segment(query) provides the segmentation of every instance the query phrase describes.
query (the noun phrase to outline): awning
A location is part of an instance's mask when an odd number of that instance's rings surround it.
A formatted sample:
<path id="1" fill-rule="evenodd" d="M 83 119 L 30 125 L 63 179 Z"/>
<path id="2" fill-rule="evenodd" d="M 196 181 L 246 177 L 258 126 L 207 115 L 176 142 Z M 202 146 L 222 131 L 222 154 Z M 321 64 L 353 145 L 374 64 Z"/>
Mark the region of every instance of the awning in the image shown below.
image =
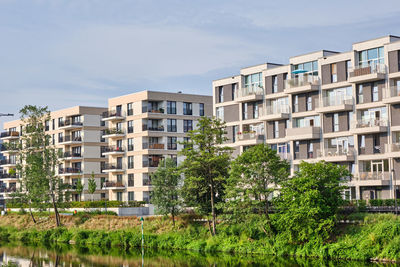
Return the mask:
<path id="1" fill-rule="evenodd" d="M 308 72 L 308 71 L 300 69 L 292 71 L 293 74 L 298 74 Z"/>

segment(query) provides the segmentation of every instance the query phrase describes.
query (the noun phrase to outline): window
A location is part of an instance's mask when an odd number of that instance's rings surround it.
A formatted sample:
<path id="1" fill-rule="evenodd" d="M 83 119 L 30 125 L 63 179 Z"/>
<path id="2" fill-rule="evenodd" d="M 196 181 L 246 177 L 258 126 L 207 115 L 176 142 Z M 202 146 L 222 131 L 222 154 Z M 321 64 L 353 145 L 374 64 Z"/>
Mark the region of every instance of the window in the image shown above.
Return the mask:
<path id="1" fill-rule="evenodd" d="M 236 83 L 234 84 L 232 84 L 232 96 L 231 100 L 233 101 L 235 98 L 235 94 L 236 96 L 238 84 Z"/>
<path id="2" fill-rule="evenodd" d="M 128 156 L 128 169 L 133 169 L 134 167 L 134 157 L 132 156 Z"/>
<path id="3" fill-rule="evenodd" d="M 364 103 L 363 92 L 363 85 L 361 84 L 360 83 L 357 87 L 357 103 L 360 104 Z"/>
<path id="4" fill-rule="evenodd" d="M 177 150 L 177 137 L 168 137 L 167 140 L 167 146 L 168 150 Z"/>
<path id="5" fill-rule="evenodd" d="M 72 157 L 81 157 L 81 146 L 77 146 L 79 147 L 72 147 Z"/>
<path id="6" fill-rule="evenodd" d="M 128 121 L 127 124 L 127 129 L 128 133 L 133 133 L 134 131 L 134 121 L 132 120 L 130 121 Z"/>
<path id="7" fill-rule="evenodd" d="M 242 103 L 242 120 L 244 120 L 248 119 L 248 104 L 250 103 Z"/>
<path id="8" fill-rule="evenodd" d="M 133 151 L 134 149 L 134 139 L 132 138 L 128 138 L 127 141 L 128 151 Z"/>
<path id="9" fill-rule="evenodd" d="M 218 89 L 218 103 L 220 103 L 224 102 L 224 97 L 223 86 L 219 86 Z"/>
<path id="10" fill-rule="evenodd" d="M 193 111 L 192 113 L 192 103 L 187 102 L 183 102 L 183 115 L 192 115 Z"/>
<path id="11" fill-rule="evenodd" d="M 183 130 L 184 132 L 188 132 L 193 130 L 193 121 L 191 120 L 184 120 L 183 123 L 183 128 L 184 126 Z"/>
<path id="12" fill-rule="evenodd" d="M 339 115 L 338 113 L 334 113 L 333 116 L 333 128 L 332 126 L 333 132 L 338 132 L 339 130 Z"/>
<path id="13" fill-rule="evenodd" d="M 61 116 L 59 119 L 58 117 L 58 127 L 63 127 L 64 125 L 64 120 Z"/>
<path id="14" fill-rule="evenodd" d="M 353 114 L 355 114 L 351 111 L 349 112 L 348 113 L 348 123 L 347 127 L 349 127 L 346 129 L 350 129 L 353 123 Z"/>
<path id="15" fill-rule="evenodd" d="M 104 142 L 107 140 L 102 136 L 106 135 L 106 131 L 105 130 L 101 130 L 101 133 L 100 142 Z"/>
<path id="16" fill-rule="evenodd" d="M 134 174 L 128 174 L 128 186 L 134 186 Z"/>
<path id="17" fill-rule="evenodd" d="M 127 106 L 127 114 L 128 116 L 133 115 L 133 103 L 128 103 Z"/>
<path id="18" fill-rule="evenodd" d="M 308 62 L 295 65 L 294 66 L 294 70 L 301 70 L 304 72 L 300 74 L 296 74 L 295 77 L 304 76 L 302 77 L 313 76 L 318 76 L 318 61 L 311 61 L 313 62 Z"/>
<path id="19" fill-rule="evenodd" d="M 63 138 L 63 133 L 58 133 L 58 143 L 62 143 L 64 141 Z"/>
<path id="20" fill-rule="evenodd" d="M 222 121 L 224 121 L 224 108 L 222 107 L 217 107 L 216 110 L 216 117 Z"/>
<path id="21" fill-rule="evenodd" d="M 298 106 L 298 95 L 295 95 L 293 101 L 293 108 L 294 112 L 298 112 L 299 111 Z"/>
<path id="22" fill-rule="evenodd" d="M 236 141 L 237 136 L 239 129 L 240 128 L 236 125 L 234 126 L 232 126 L 232 142 L 235 143 Z"/>
<path id="23" fill-rule="evenodd" d="M 122 116 L 122 105 L 117 105 L 116 108 L 116 116 Z"/>
<path id="24" fill-rule="evenodd" d="M 257 119 L 259 116 L 259 107 L 257 102 L 254 102 L 253 105 L 253 114 L 252 114 L 254 119 Z"/>
<path id="25" fill-rule="evenodd" d="M 122 192 L 118 192 L 116 193 L 117 201 L 122 201 Z"/>
<path id="26" fill-rule="evenodd" d="M 337 82 L 337 65 L 338 64 L 334 63 L 330 65 L 331 69 L 331 81 L 332 83 Z"/>
<path id="27" fill-rule="evenodd" d="M 299 141 L 295 141 L 294 146 L 295 159 L 298 159 L 299 158 L 300 148 L 300 143 Z"/>
<path id="28" fill-rule="evenodd" d="M 45 131 L 49 131 L 50 128 L 49 123 L 50 123 L 47 119 L 45 122 Z"/>
<path id="29" fill-rule="evenodd" d="M 52 134 L 52 145 L 55 145 L 56 144 L 55 139 L 55 134 Z"/>
<path id="30" fill-rule="evenodd" d="M 167 101 L 167 113 L 170 114 L 176 114 L 176 101 Z"/>
<path id="31" fill-rule="evenodd" d="M 134 201 L 134 192 L 128 192 L 128 201 Z"/>
<path id="32" fill-rule="evenodd" d="M 351 61 L 352 60 L 347 60 L 346 63 L 346 80 L 348 79 L 349 73 L 352 68 Z"/>
<path id="33" fill-rule="evenodd" d="M 278 91 L 278 80 L 276 75 L 274 76 L 272 76 L 272 93 L 277 93 Z"/>
<path id="34" fill-rule="evenodd" d="M 52 130 L 55 130 L 55 119 L 52 119 Z"/>
<path id="35" fill-rule="evenodd" d="M 262 77 L 262 73 L 260 72 L 261 73 L 250 74 L 252 75 L 247 75 L 244 77 L 245 83 L 245 88 L 250 92 L 254 92 L 258 89 L 263 87 Z"/>
<path id="36" fill-rule="evenodd" d="M 309 158 L 313 158 L 314 154 L 314 151 L 313 144 L 314 143 L 310 142 L 308 144 L 308 149 L 307 153 L 308 151 L 307 157 Z"/>
<path id="37" fill-rule="evenodd" d="M 205 112 L 204 114 L 204 103 L 199 103 L 199 114 L 200 116 L 204 116 Z"/>
<path id="38" fill-rule="evenodd" d="M 283 89 L 286 89 L 287 85 L 287 79 L 288 75 L 289 74 L 285 73 L 283 75 Z"/>
<path id="39" fill-rule="evenodd" d="M 377 48 L 370 49 L 362 51 L 361 50 L 358 54 L 359 58 L 359 66 L 361 67 L 365 67 L 370 66 L 375 70 L 380 64 L 384 65 L 384 49 L 383 47 L 379 47 Z"/>
<path id="40" fill-rule="evenodd" d="M 167 119 L 167 131 L 170 132 L 177 132 L 176 119 Z"/>
<path id="41" fill-rule="evenodd" d="M 374 154 L 379 153 L 381 153 L 380 139 L 380 135 L 378 134 L 374 134 L 373 137 L 373 152 Z"/>
<path id="42" fill-rule="evenodd" d="M 371 90 L 372 96 L 372 102 L 376 102 L 379 101 L 379 97 L 378 84 L 376 83 L 372 83 L 372 92 Z"/>
<path id="43" fill-rule="evenodd" d="M 307 96 L 306 110 L 309 111 L 311 111 L 313 107 L 312 106 L 312 98 L 311 96 Z"/>
<path id="44" fill-rule="evenodd" d="M 122 169 L 123 168 L 122 163 L 123 158 L 121 157 L 117 157 L 117 169 Z"/>
<path id="45" fill-rule="evenodd" d="M 190 146 L 189 141 L 190 143 L 190 137 L 183 137 L 184 147 L 185 148 L 189 147 Z"/>
<path id="46" fill-rule="evenodd" d="M 273 137 L 275 138 L 279 138 L 279 121 L 274 121 L 273 130 L 273 134 L 274 132 Z"/>
<path id="47" fill-rule="evenodd" d="M 365 135 L 361 135 L 360 140 L 360 147 L 361 149 L 365 149 Z"/>
<path id="48" fill-rule="evenodd" d="M 122 122 L 118 122 L 117 124 L 116 122 L 116 127 L 115 127 L 117 131 L 122 131 Z"/>
<path id="49" fill-rule="evenodd" d="M 72 141 L 81 141 L 81 131 L 73 131 L 72 134 Z"/>

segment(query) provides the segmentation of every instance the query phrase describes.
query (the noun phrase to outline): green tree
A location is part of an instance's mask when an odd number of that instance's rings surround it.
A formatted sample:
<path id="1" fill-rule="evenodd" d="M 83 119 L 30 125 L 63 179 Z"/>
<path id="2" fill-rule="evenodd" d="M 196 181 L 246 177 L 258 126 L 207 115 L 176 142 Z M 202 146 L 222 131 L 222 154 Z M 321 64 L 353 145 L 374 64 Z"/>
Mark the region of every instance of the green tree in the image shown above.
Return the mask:
<path id="1" fill-rule="evenodd" d="M 79 201 L 81 201 L 81 197 L 84 187 L 81 181 L 81 179 L 78 179 L 76 184 L 76 188 L 75 190 L 76 192 L 79 196 Z"/>
<path id="2" fill-rule="evenodd" d="M 58 165 L 58 152 L 53 145 L 50 144 L 50 137 L 45 130 L 45 124 L 50 118 L 50 113 L 47 107 L 41 107 L 28 105 L 20 110 L 21 119 L 24 133 L 22 133 L 18 151 L 18 157 L 17 170 L 19 174 L 19 182 L 20 186 L 18 191 L 13 197 L 24 203 L 28 204 L 32 219 L 35 223 L 36 221 L 32 213 L 32 207 L 36 207 L 42 210 L 46 202 L 52 201 L 55 214 L 57 227 L 61 225 L 60 217 L 57 208 L 57 204 L 63 200 L 63 195 L 65 187 L 61 180 L 56 173 L 56 169 Z"/>
<path id="3" fill-rule="evenodd" d="M 217 215 L 216 204 L 224 200 L 224 192 L 230 161 L 231 148 L 222 145 L 226 139 L 225 124 L 218 119 L 205 117 L 198 121 L 197 129 L 188 133 L 189 140 L 183 143 L 184 147 L 180 154 L 186 157 L 180 167 L 185 176 L 182 195 L 186 205 L 195 208 L 200 214 L 212 216 L 212 231 L 209 220 L 210 231 L 212 235 L 216 235 L 216 217 Z"/>
<path id="4" fill-rule="evenodd" d="M 269 215 L 269 203 L 278 184 L 288 179 L 289 175 L 289 165 L 286 160 L 281 160 L 278 154 L 267 145 L 261 144 L 252 147 L 248 149 L 236 158 L 231 165 L 230 175 L 227 183 L 226 194 L 227 201 L 224 205 L 227 214 L 231 214 L 233 219 L 243 221 L 249 214 L 253 214 L 255 211 L 264 214 L 268 225 L 271 227 Z"/>
<path id="5" fill-rule="evenodd" d="M 182 203 L 179 197 L 181 182 L 181 176 L 174 160 L 170 158 L 166 158 L 168 159 L 161 161 L 156 171 L 152 174 L 151 179 L 153 187 L 152 196 L 151 200 L 156 207 L 158 213 L 165 215 L 171 214 L 174 227 L 175 225 L 175 216 L 179 213 L 180 207 Z"/>
<path id="6" fill-rule="evenodd" d="M 91 176 L 88 180 L 88 191 L 92 196 L 92 202 L 93 200 L 93 194 L 95 193 L 97 186 L 95 180 L 95 176 L 93 171 L 91 175 Z"/>
<path id="7" fill-rule="evenodd" d="M 343 166 L 342 166 L 321 161 L 315 164 L 303 162 L 300 165 L 299 171 L 295 173 L 294 177 L 282 183 L 280 196 L 275 201 L 277 213 L 278 211 L 276 225 L 282 233 L 287 235 L 287 239 L 291 242 L 304 242 L 312 239 L 319 240 L 327 240 L 335 225 L 339 208 L 343 202 L 342 193 L 345 188 L 342 184 L 345 177 L 351 177 L 349 171 Z"/>

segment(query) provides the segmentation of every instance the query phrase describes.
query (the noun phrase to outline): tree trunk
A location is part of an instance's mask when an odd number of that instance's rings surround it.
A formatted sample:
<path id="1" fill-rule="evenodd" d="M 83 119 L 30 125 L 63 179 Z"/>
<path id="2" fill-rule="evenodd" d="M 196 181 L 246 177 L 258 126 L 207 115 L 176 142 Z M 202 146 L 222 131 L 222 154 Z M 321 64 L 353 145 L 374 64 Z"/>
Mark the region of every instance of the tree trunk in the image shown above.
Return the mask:
<path id="1" fill-rule="evenodd" d="M 33 214 L 31 207 L 31 203 L 29 203 L 29 211 L 33 222 L 36 224 L 36 221 Z"/>
<path id="2" fill-rule="evenodd" d="M 212 182 L 211 184 L 211 201 L 212 217 L 213 224 L 212 227 L 212 235 L 215 235 L 216 233 L 216 218 L 214 202 L 214 186 Z"/>
<path id="3" fill-rule="evenodd" d="M 209 231 L 211 236 L 213 236 L 212 230 L 211 227 L 211 222 L 208 217 L 207 215 L 207 219 Z"/>
<path id="4" fill-rule="evenodd" d="M 57 207 L 55 200 L 55 197 L 53 192 L 51 195 L 52 196 L 53 208 L 55 213 L 56 223 L 57 227 L 60 227 L 61 225 L 60 219 Z"/>
<path id="5" fill-rule="evenodd" d="M 175 229 L 175 209 L 173 206 L 171 214 L 172 216 L 173 226 Z"/>

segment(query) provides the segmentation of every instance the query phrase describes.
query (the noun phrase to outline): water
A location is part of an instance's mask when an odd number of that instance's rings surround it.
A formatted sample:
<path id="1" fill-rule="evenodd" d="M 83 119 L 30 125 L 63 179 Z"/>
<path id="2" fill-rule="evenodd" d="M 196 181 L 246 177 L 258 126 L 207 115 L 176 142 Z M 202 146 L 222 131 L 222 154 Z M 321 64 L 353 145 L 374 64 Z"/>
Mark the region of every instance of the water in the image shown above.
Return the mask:
<path id="1" fill-rule="evenodd" d="M 280 257 L 249 255 L 234 255 L 221 253 L 213 254 L 204 254 L 196 252 L 180 251 L 163 251 L 145 250 L 143 255 L 140 249 L 131 250 L 127 252 L 117 249 L 109 249 L 105 250 L 95 247 L 85 248 L 81 248 L 73 246 L 59 246 L 50 248 L 42 247 L 23 246 L 12 244 L 0 245 L 0 266 L 3 264 L 15 264 L 22 267 L 47 266 L 53 267 L 58 266 L 68 266 L 73 267 L 82 266 L 121 266 L 125 267 L 132 266 L 176 266 L 180 267 L 193 266 L 330 266 L 400 266 L 393 264 L 385 264 L 369 263 L 353 261 L 325 261 L 321 260 L 285 257 Z"/>

